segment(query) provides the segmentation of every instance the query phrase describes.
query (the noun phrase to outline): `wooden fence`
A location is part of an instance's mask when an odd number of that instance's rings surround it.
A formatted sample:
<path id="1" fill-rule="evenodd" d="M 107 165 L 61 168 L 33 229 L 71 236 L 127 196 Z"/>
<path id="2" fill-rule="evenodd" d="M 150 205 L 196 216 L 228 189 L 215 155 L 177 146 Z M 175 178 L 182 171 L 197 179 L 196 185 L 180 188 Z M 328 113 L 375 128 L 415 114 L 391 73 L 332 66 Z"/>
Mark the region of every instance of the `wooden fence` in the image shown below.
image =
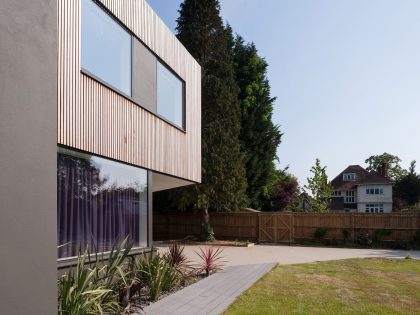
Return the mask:
<path id="1" fill-rule="evenodd" d="M 359 235 L 368 234 L 372 236 L 375 231 L 384 229 L 392 231 L 389 235 L 383 236 L 382 241 L 409 241 L 420 227 L 420 213 L 365 214 L 361 213 L 320 214 L 308 213 L 279 213 L 275 212 L 261 213 L 238 212 L 240 213 L 210 213 L 210 222 L 218 239 L 235 239 L 276 243 L 305 241 L 313 239 L 316 230 L 323 227 L 326 231 L 325 239 L 355 241 Z M 201 218 L 199 214 L 155 214 L 153 227 L 155 240 L 167 239 L 180 239 L 190 235 L 199 236 L 201 229 Z"/>

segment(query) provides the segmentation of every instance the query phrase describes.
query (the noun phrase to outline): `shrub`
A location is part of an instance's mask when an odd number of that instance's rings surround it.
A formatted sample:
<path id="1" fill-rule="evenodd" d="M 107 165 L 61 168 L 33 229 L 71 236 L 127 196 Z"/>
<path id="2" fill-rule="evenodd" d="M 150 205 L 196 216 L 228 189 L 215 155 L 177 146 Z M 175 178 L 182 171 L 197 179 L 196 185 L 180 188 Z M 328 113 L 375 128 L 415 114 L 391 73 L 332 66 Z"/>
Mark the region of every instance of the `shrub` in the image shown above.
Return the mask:
<path id="1" fill-rule="evenodd" d="M 98 271 L 96 267 L 92 269 L 88 268 L 85 262 L 88 253 L 87 251 L 82 255 L 80 252 L 77 259 L 77 264 L 75 272 L 71 270 L 61 277 L 58 282 L 58 314 L 63 315 L 70 315 L 102 314 L 103 311 L 110 312 L 119 312 L 121 309 L 117 302 L 107 299 L 112 292 L 112 290 L 94 281 Z"/>
<path id="2" fill-rule="evenodd" d="M 324 238 L 328 230 L 327 228 L 317 228 L 314 233 L 314 237 L 319 240 L 325 239 Z"/>
<path id="3" fill-rule="evenodd" d="M 412 240 L 412 244 L 416 247 L 420 247 L 420 228 L 419 231 L 418 229 L 414 235 L 413 234 Z"/>
<path id="4" fill-rule="evenodd" d="M 139 259 L 138 264 L 138 275 L 139 279 L 145 283 L 149 290 L 150 300 L 155 301 L 159 299 L 161 293 L 169 290 L 179 285 L 179 275 L 177 271 L 165 258 L 158 254 L 156 255 L 150 255 L 148 256 L 144 255 L 143 259 Z"/>
<path id="5" fill-rule="evenodd" d="M 362 233 L 364 232 L 360 233 L 359 234 L 357 237 L 357 243 L 361 244 L 359 245 L 372 246 L 373 241 L 372 240 L 369 233 Z"/>
<path id="6" fill-rule="evenodd" d="M 176 269 L 181 272 L 187 269 L 188 268 L 190 263 L 184 253 L 184 246 L 180 245 L 178 242 L 174 241 L 170 243 L 168 254 L 165 256 L 170 265 L 174 267 Z"/>
<path id="7" fill-rule="evenodd" d="M 215 272 L 219 270 L 222 270 L 223 265 L 221 259 L 223 258 L 221 255 L 223 251 L 219 248 L 216 249 L 212 247 L 208 247 L 203 250 L 204 249 L 200 248 L 200 253 L 196 252 L 196 253 L 201 259 L 200 263 L 198 264 L 196 269 L 198 273 L 200 273 L 205 272 L 206 276 L 208 276 L 213 272 Z"/>
<path id="8" fill-rule="evenodd" d="M 202 240 L 206 242 L 214 241 L 215 239 L 215 235 L 213 229 L 209 223 L 204 223 L 202 230 Z"/>
<path id="9" fill-rule="evenodd" d="M 58 282 L 58 296 L 59 314 L 102 314 L 102 312 L 119 313 L 128 303 L 135 293 L 139 292 L 141 285 L 135 275 L 128 266 L 127 259 L 132 246 L 125 238 L 118 246 L 113 246 L 106 260 L 103 253 L 99 256 L 96 252 L 90 255 L 88 248 L 83 255 L 79 253 L 75 273 L 72 269 L 60 278 Z M 88 263 L 87 261 L 94 257 L 94 262 Z"/>
<path id="10" fill-rule="evenodd" d="M 379 229 L 374 231 L 372 239 L 373 243 L 377 244 L 378 243 L 381 241 L 384 236 L 388 236 L 392 234 L 392 230 L 388 229 Z"/>
<path id="11" fill-rule="evenodd" d="M 350 231 L 347 229 L 343 229 L 342 231 L 344 243 L 346 243 L 349 239 L 350 235 Z"/>

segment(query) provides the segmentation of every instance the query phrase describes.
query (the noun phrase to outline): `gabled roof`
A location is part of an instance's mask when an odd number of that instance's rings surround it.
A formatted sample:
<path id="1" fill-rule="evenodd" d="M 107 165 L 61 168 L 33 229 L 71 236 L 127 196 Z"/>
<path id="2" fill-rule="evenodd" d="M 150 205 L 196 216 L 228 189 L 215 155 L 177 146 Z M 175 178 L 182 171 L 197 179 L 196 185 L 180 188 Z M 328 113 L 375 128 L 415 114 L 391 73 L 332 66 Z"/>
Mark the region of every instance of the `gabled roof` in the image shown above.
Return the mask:
<path id="1" fill-rule="evenodd" d="M 341 191 L 346 191 L 356 187 L 357 185 L 368 184 L 391 184 L 392 182 L 387 178 L 383 176 L 376 172 L 369 172 L 363 168 L 359 165 L 350 165 L 331 181 L 331 185 L 333 186 L 334 190 Z M 356 179 L 352 181 L 343 181 L 343 173 L 352 173 L 356 174 Z"/>

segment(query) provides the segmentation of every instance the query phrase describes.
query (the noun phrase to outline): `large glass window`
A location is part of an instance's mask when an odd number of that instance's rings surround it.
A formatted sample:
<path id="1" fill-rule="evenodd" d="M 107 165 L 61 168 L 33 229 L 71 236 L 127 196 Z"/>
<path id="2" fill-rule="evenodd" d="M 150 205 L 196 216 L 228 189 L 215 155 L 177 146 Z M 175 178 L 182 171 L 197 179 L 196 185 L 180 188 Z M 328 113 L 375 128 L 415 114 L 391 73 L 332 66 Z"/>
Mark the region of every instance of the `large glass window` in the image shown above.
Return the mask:
<path id="1" fill-rule="evenodd" d="M 132 39 L 130 34 L 117 22 L 96 4 L 91 0 L 82 0 L 82 56 L 81 63 L 83 69 L 106 83 L 127 95 L 131 97 L 131 83 L 132 75 L 131 71 Z"/>
<path id="2" fill-rule="evenodd" d="M 161 63 L 157 62 L 157 113 L 164 118 L 181 128 L 184 128 L 183 117 L 184 117 L 183 94 L 183 82 Z"/>
<path id="3" fill-rule="evenodd" d="M 110 250 L 114 244 L 117 244 L 127 237 L 134 247 L 147 247 L 148 224 L 147 213 L 147 174 L 146 170 L 94 156 L 59 148 L 57 166 L 57 194 L 58 258 L 77 256 L 79 248 L 83 251 L 88 245 L 91 250 L 96 247 L 97 252 L 105 252 Z"/>

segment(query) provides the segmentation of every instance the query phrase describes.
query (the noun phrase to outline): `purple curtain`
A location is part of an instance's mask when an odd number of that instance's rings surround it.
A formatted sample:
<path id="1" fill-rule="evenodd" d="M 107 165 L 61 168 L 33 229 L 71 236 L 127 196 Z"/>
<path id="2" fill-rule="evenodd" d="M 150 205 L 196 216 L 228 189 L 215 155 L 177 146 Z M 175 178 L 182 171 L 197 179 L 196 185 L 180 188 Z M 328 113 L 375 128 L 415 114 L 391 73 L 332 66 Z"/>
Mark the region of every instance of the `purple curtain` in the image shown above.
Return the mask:
<path id="1" fill-rule="evenodd" d="M 58 229 L 58 258 L 62 258 L 76 256 L 80 249 L 83 253 L 87 245 L 92 253 L 96 250 L 97 253 L 109 251 L 113 245 L 118 245 L 127 235 L 134 248 L 144 244 L 144 240 L 140 240 L 140 235 L 147 237 L 147 232 L 140 233 L 140 221 L 141 213 L 147 213 L 147 174 L 144 170 L 100 158 L 75 153 L 71 155 L 72 151 L 61 149 L 58 155 L 57 177 Z"/>

